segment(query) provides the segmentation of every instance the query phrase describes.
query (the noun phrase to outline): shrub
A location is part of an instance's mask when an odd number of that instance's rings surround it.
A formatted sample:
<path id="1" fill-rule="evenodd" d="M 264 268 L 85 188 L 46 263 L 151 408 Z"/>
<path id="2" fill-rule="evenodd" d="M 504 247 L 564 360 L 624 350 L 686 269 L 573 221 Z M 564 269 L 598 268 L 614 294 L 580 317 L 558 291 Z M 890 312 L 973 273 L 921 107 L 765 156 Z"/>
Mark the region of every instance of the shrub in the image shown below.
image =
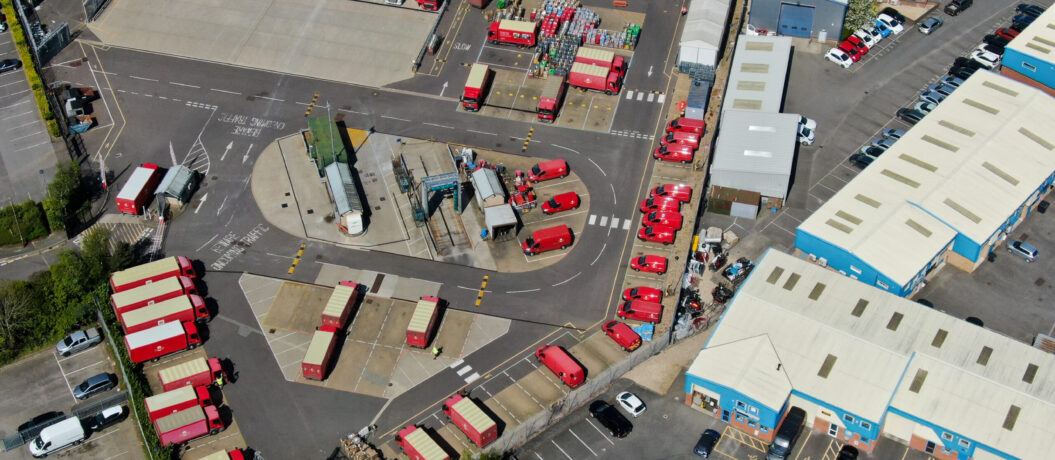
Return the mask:
<path id="1" fill-rule="evenodd" d="M 49 229 L 43 211 L 38 203 L 31 201 L 5 207 L 0 210 L 0 245 L 23 244 L 49 234 Z"/>

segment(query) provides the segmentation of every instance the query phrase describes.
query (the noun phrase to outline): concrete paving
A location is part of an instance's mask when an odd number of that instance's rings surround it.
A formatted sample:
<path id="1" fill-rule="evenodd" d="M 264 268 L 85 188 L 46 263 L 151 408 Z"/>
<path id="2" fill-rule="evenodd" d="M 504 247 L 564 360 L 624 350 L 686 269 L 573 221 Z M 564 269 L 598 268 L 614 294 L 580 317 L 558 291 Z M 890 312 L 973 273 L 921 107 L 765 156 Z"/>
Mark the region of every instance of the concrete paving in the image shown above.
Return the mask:
<path id="1" fill-rule="evenodd" d="M 279 0 L 262 5 L 254 0 L 237 0 L 209 4 L 191 0 L 113 1 L 88 28 L 104 44 L 278 72 L 377 87 L 413 77 L 410 65 L 424 43 L 437 16 L 409 8 L 393 8 L 360 2 L 316 0 Z"/>

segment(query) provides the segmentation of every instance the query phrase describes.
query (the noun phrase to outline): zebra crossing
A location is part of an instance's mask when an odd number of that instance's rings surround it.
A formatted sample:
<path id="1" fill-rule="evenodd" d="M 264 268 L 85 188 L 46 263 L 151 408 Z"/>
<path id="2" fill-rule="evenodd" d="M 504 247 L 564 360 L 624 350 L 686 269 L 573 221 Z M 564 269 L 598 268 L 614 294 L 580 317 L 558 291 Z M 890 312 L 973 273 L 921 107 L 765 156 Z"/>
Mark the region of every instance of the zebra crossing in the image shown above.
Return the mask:
<path id="1" fill-rule="evenodd" d="M 665 94 L 653 92 L 654 91 L 641 91 L 627 90 L 625 98 L 626 100 L 630 100 L 650 102 L 654 102 L 662 105 L 665 101 Z"/>
<path id="2" fill-rule="evenodd" d="M 473 371 L 472 367 L 464 362 L 464 360 L 459 360 L 448 366 L 452 369 L 455 369 L 458 376 L 463 378 L 467 385 L 477 380 L 481 377 L 479 373 Z"/>
<path id="3" fill-rule="evenodd" d="M 653 135 L 631 130 L 611 130 L 610 134 L 627 137 L 641 139 L 655 140 Z"/>
<path id="4" fill-rule="evenodd" d="M 110 242 L 113 249 L 117 244 L 122 242 L 134 246 L 140 241 L 149 237 L 154 233 L 155 227 L 153 224 L 135 223 L 101 222 L 95 224 L 88 230 L 75 237 L 71 242 L 77 246 L 82 247 L 84 236 L 88 234 L 93 230 L 97 228 L 102 228 L 107 229 L 110 233 Z"/>
<path id="5" fill-rule="evenodd" d="M 629 230 L 632 224 L 631 218 L 623 219 L 613 216 L 599 216 L 591 214 L 588 220 L 588 224 L 593 226 L 594 225 L 605 228 L 616 229 Z"/>

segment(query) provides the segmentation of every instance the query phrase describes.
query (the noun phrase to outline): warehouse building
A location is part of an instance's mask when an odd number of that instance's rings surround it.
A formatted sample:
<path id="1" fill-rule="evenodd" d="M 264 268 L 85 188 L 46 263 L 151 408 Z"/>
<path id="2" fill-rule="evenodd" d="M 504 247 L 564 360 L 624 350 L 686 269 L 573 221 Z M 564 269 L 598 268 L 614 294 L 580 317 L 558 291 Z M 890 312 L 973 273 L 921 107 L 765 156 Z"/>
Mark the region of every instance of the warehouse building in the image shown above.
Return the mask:
<path id="1" fill-rule="evenodd" d="M 788 254 L 769 249 L 731 302 L 707 343 L 686 372 L 685 403 L 770 443 L 783 416 L 794 406 L 806 411 L 805 427 L 871 453 L 880 436 L 891 438 L 940 459 L 1044 459 L 1055 449 L 1055 356 L 949 315 L 858 282 Z"/>
<path id="2" fill-rule="evenodd" d="M 781 207 L 788 192 L 795 153 L 799 116 L 794 114 L 768 113 L 740 110 L 727 110 L 722 113 L 721 130 L 716 143 L 714 156 L 710 168 L 710 187 L 722 187 L 757 192 L 760 196 L 760 202 L 754 205 L 764 208 L 771 206 Z M 712 198 L 708 206 L 718 205 Z"/>
<path id="3" fill-rule="evenodd" d="M 786 37 L 770 36 L 755 36 L 741 35 L 738 39 L 730 70 L 729 79 L 721 110 L 749 110 L 772 113 L 781 112 L 782 109 L 791 53 L 791 39 Z"/>
<path id="4" fill-rule="evenodd" d="M 679 71 L 690 75 L 695 79 L 713 81 L 727 27 L 731 4 L 731 0 L 697 0 L 691 2 L 685 19 L 685 23 L 680 36 L 678 57 Z"/>
<path id="5" fill-rule="evenodd" d="M 1049 8 L 1009 43 L 1002 58 L 1001 74 L 1018 81 L 1028 84 L 1044 91 L 1050 95 L 1055 96 L 1055 9 Z"/>
<path id="6" fill-rule="evenodd" d="M 816 38 L 820 41 L 824 41 L 829 36 L 833 39 L 838 39 L 843 27 L 843 22 L 848 4 L 847 0 L 755 0 L 750 3 L 749 23 L 757 28 L 772 30 L 781 35 L 805 38 Z"/>
<path id="7" fill-rule="evenodd" d="M 890 148 L 797 227 L 795 247 L 809 259 L 865 283 L 906 297 L 915 293 L 947 263 L 970 273 L 989 257 L 1049 191 L 1055 178 L 1055 135 L 1050 128 L 1055 125 L 1055 100 L 1034 88 L 988 71 L 977 72 Z"/>

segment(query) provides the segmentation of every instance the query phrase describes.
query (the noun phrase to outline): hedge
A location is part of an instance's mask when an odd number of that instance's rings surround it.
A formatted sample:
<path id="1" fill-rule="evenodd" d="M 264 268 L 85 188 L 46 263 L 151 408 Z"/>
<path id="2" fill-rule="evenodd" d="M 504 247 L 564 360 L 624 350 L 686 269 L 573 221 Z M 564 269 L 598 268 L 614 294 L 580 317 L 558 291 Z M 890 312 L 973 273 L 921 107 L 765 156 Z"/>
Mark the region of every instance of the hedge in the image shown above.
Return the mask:
<path id="1" fill-rule="evenodd" d="M 0 245 L 24 244 L 35 239 L 43 237 L 49 234 L 49 228 L 43 210 L 39 204 L 32 200 L 0 208 Z"/>
<path id="2" fill-rule="evenodd" d="M 44 91 L 45 86 L 36 69 L 36 64 L 31 55 L 25 33 L 20 22 L 16 20 L 17 16 L 10 0 L 0 0 L 0 9 L 8 19 L 10 31 L 16 46 L 27 79 L 33 91 L 36 102 L 41 115 L 48 127 L 49 133 L 54 137 L 61 137 L 61 132 L 56 119 L 50 108 Z"/>

